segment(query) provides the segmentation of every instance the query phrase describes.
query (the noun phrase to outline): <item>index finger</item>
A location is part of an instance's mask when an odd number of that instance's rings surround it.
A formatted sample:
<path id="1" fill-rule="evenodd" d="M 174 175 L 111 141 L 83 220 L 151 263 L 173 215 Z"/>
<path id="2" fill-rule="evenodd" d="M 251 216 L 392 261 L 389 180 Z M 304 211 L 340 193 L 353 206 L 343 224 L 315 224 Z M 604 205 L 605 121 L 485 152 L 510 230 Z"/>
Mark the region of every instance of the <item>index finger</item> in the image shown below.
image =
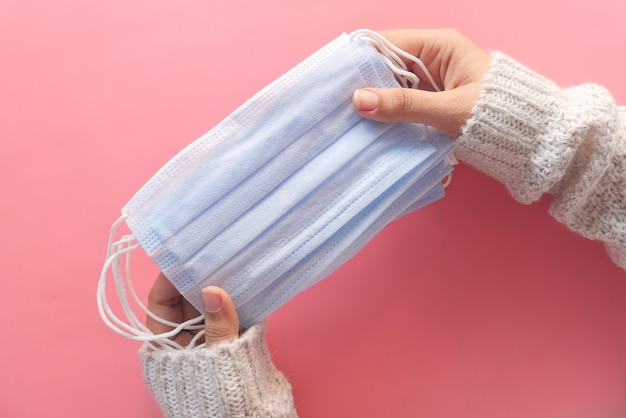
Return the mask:
<path id="1" fill-rule="evenodd" d="M 148 309 L 157 316 L 161 318 L 175 323 L 179 323 L 183 322 L 184 316 L 183 304 L 182 302 L 183 298 L 180 293 L 168 279 L 161 273 L 159 273 L 149 293 L 148 304 Z M 147 327 L 155 334 L 159 334 L 170 331 L 174 328 L 164 324 L 148 316 L 146 323 Z"/>
<path id="2" fill-rule="evenodd" d="M 432 60 L 441 50 L 446 48 L 450 43 L 458 42 L 459 34 L 455 30 L 443 29 L 398 29 L 394 30 L 377 31 L 378 33 L 390 42 L 401 49 L 419 58 L 424 62 Z"/>
<path id="3" fill-rule="evenodd" d="M 399 30 L 384 31 L 378 32 L 394 45 L 420 60 L 431 75 L 436 86 L 420 85 L 420 88 L 431 91 L 449 87 L 446 78 L 450 69 L 459 63 L 460 51 L 471 50 L 469 41 L 458 31 L 451 29 L 401 29 Z M 420 80 L 429 79 L 420 66 L 405 57 L 401 57 L 410 70 L 417 75 Z"/>
<path id="4" fill-rule="evenodd" d="M 465 84 L 474 83 L 480 83 L 489 66 L 491 59 L 490 54 L 482 48 L 475 44 L 461 33 L 453 29 L 402 29 L 398 30 L 384 31 L 378 32 L 384 37 L 399 48 L 416 57 L 424 64 L 438 86 L 444 90 L 453 89 Z M 405 60 L 411 71 L 421 79 L 423 75 L 420 66 Z M 428 89 L 421 85 L 420 88 Z"/>

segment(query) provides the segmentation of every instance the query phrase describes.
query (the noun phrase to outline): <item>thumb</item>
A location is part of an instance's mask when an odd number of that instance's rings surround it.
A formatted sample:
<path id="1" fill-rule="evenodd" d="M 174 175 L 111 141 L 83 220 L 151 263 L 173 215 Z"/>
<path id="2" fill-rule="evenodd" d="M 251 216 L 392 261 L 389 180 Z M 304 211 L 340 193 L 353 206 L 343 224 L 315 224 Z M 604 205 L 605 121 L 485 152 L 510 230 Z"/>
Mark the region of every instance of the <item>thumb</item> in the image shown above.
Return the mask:
<path id="1" fill-rule="evenodd" d="M 353 97 L 353 104 L 357 113 L 366 118 L 387 123 L 403 122 L 419 123 L 434 127 L 453 137 L 459 136 L 462 127 L 471 116 L 471 112 L 478 94 L 479 87 L 468 84 L 455 89 L 439 92 L 433 92 L 415 89 L 399 88 L 370 88 L 356 90 Z"/>
<path id="2" fill-rule="evenodd" d="M 220 288 L 215 286 L 209 286 L 201 290 L 204 305 L 205 325 L 205 341 L 207 347 L 218 343 L 235 339 L 239 334 L 239 324 L 237 315 L 234 304 L 227 292 Z"/>

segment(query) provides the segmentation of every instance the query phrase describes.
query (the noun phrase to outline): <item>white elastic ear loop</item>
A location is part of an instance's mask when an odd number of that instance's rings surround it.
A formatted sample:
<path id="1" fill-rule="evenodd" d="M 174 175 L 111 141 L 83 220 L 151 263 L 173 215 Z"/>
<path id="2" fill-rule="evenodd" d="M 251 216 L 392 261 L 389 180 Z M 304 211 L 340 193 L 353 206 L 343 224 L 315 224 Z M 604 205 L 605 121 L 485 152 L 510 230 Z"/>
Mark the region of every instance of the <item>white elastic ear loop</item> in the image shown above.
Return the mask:
<path id="1" fill-rule="evenodd" d="M 418 77 L 413 73 L 409 71 L 405 63 L 400 57 L 402 57 L 418 65 L 425 75 L 435 91 L 441 91 L 424 63 L 418 58 L 401 49 L 390 42 L 381 35 L 374 31 L 367 29 L 362 29 L 353 32 L 350 36 L 359 38 L 374 44 L 386 60 L 391 70 L 395 73 L 407 80 L 404 87 L 417 88 L 420 81 Z"/>
<path id="2" fill-rule="evenodd" d="M 156 342 L 161 348 L 172 350 L 196 347 L 196 342 L 204 335 L 204 326 L 199 324 L 204 319 L 202 315 L 179 324 L 161 318 L 154 314 L 142 303 L 133 286 L 130 274 L 130 253 L 140 247 L 133 235 L 126 235 L 114 242 L 117 228 L 126 218 L 123 214 L 112 226 L 107 251 L 107 256 L 98 285 L 97 294 L 97 301 L 100 314 L 105 324 L 117 333 L 129 339 L 147 342 L 153 347 L 157 347 Z M 140 309 L 153 319 L 173 328 L 171 331 L 159 334 L 153 334 L 137 317 L 131 307 L 126 290 L 127 286 L 133 299 Z M 119 318 L 111 309 L 106 296 L 106 283 L 109 267 L 114 279 L 116 291 L 127 323 Z M 170 339 L 183 330 L 199 331 L 188 345 L 184 347 Z M 124 272 L 121 267 L 121 257 L 126 257 Z"/>
<path id="3" fill-rule="evenodd" d="M 445 161 L 448 165 L 453 166 L 458 164 L 458 160 L 455 155 L 453 151 L 451 151 L 446 155 L 445 160 Z M 446 177 L 446 179 L 443 184 L 444 189 L 448 187 L 451 183 L 452 179 L 452 172 L 450 172 Z"/>

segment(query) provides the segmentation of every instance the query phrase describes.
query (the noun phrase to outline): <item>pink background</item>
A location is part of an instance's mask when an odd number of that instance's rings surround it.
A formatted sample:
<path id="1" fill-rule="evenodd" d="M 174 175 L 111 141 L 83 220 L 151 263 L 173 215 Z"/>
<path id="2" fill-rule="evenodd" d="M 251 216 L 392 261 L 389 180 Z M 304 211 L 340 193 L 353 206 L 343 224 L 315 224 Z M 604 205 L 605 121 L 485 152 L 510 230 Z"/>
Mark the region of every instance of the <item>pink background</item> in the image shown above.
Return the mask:
<path id="1" fill-rule="evenodd" d="M 163 1 L 1 0 L 0 5 L 0 177 L 2 193 L 0 209 L 2 297 L 0 305 L 0 417 L 155 417 L 159 410 L 144 385 L 136 352 L 140 345 L 118 336 L 103 325 L 96 310 L 95 291 L 110 226 L 127 200 L 172 155 L 225 117 L 248 97 L 340 33 L 360 28 L 456 27 L 485 48 L 502 50 L 565 86 L 590 81 L 607 86 L 621 104 L 626 102 L 624 51 L 626 3 L 622 0 L 573 1 L 569 0 L 462 0 L 377 2 L 369 0 Z M 269 344 L 277 364 L 291 381 L 301 417 L 626 417 L 626 274 L 611 263 L 600 244 L 583 239 L 552 220 L 547 213 L 548 199 L 527 207 L 514 202 L 502 186 L 465 165 L 459 165 L 445 199 L 390 226 L 365 249 L 329 279 L 294 299 L 270 319 Z M 148 262 L 140 263 L 135 277 L 145 295 L 156 272 Z"/>

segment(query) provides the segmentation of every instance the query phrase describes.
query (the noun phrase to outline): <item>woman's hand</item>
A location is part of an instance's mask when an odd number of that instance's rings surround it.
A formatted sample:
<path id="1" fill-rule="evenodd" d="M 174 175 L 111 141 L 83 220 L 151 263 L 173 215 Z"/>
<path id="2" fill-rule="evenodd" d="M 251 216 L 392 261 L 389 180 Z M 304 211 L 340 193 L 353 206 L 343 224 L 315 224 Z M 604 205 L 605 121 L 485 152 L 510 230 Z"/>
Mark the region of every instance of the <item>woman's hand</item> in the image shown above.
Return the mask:
<path id="1" fill-rule="evenodd" d="M 407 67 L 420 78 L 419 90 L 402 88 L 382 89 L 369 88 L 357 90 L 354 95 L 353 103 L 358 113 L 367 118 L 383 122 L 412 122 L 425 124 L 440 129 L 453 138 L 459 136 L 462 128 L 470 117 L 473 108 L 478 98 L 483 78 L 489 67 L 491 60 L 490 54 L 474 44 L 457 31 L 446 29 L 410 29 L 379 32 L 391 43 L 417 57 L 425 64 L 441 91 L 436 92 L 418 66 L 406 60 Z"/>
<path id="2" fill-rule="evenodd" d="M 233 303 L 230 297 L 223 289 L 210 285 L 202 290 L 204 306 L 205 328 L 205 341 L 207 347 L 214 344 L 225 341 L 230 341 L 239 336 L 239 324 L 237 314 Z M 176 323 L 180 323 L 198 316 L 199 312 L 185 299 L 164 275 L 160 272 L 149 294 L 148 307 L 151 312 L 162 318 Z M 147 326 L 153 333 L 157 334 L 170 331 L 171 327 L 148 317 Z M 174 341 L 184 346 L 188 345 L 197 331 L 183 331 L 175 336 Z"/>

